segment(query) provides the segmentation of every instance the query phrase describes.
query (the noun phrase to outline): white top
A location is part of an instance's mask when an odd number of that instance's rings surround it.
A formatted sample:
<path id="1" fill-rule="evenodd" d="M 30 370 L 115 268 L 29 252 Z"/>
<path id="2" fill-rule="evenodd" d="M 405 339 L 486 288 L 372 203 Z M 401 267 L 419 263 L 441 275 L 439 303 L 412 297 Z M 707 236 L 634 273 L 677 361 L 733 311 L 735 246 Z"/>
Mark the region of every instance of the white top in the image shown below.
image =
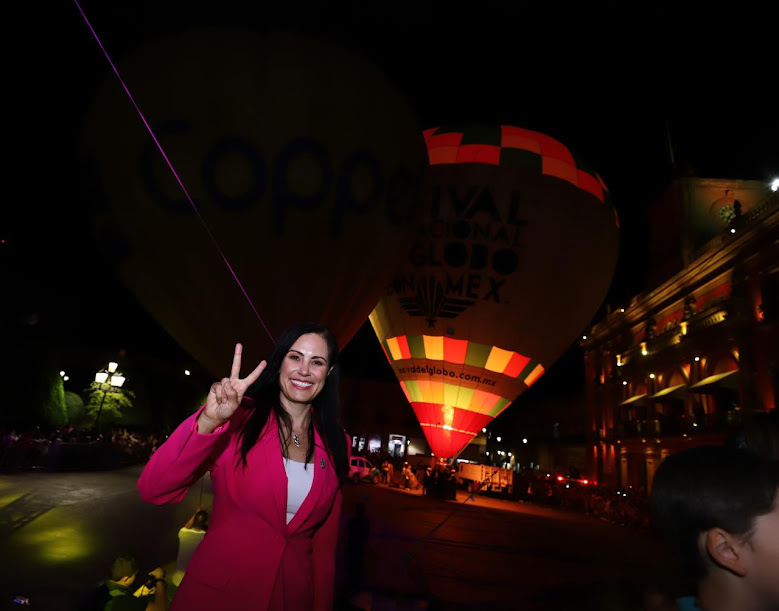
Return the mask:
<path id="1" fill-rule="evenodd" d="M 288 481 L 286 519 L 287 525 L 292 520 L 307 496 L 312 486 L 314 474 L 313 464 L 309 463 L 306 469 L 306 463 L 284 459 L 285 469 Z"/>
<path id="2" fill-rule="evenodd" d="M 173 583 L 177 586 L 180 584 L 189 561 L 205 535 L 206 531 L 185 528 L 181 528 L 178 533 L 179 545 L 176 570 L 172 578 Z"/>

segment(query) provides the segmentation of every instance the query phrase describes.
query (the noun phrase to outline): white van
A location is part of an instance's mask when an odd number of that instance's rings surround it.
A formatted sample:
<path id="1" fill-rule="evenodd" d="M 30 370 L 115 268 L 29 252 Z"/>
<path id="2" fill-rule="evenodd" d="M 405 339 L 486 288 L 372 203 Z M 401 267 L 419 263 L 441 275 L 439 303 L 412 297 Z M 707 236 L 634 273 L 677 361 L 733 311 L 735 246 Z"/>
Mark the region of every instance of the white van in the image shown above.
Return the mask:
<path id="1" fill-rule="evenodd" d="M 353 480 L 355 483 L 359 483 L 362 479 L 367 478 L 373 483 L 376 483 L 376 479 L 373 473 L 374 468 L 369 461 L 361 457 L 352 457 L 350 461 L 349 478 Z"/>

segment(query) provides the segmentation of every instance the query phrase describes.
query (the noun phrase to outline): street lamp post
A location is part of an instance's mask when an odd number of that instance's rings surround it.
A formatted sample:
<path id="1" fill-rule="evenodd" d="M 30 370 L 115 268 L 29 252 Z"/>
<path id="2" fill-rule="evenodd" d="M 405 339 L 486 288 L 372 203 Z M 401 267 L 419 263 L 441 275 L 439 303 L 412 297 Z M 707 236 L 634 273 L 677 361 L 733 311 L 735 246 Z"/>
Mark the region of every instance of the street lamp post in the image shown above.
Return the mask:
<path id="1" fill-rule="evenodd" d="M 99 384 L 103 394 L 99 408 L 95 424 L 98 434 L 100 433 L 100 419 L 103 407 L 108 391 L 112 388 L 121 388 L 125 381 L 125 377 L 120 373 L 116 371 L 118 366 L 116 362 L 110 362 L 107 368 L 96 373 L 95 378 L 95 382 Z"/>

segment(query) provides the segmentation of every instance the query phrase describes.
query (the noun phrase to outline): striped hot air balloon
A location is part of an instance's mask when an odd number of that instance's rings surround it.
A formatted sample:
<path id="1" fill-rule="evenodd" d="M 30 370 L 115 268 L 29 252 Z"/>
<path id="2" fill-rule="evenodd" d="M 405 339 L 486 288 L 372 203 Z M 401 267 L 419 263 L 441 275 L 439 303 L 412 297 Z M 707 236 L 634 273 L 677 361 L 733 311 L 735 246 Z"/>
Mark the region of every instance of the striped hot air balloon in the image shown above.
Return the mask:
<path id="1" fill-rule="evenodd" d="M 419 225 L 406 257 L 369 319 L 436 456 L 452 457 L 543 374 L 585 327 L 605 297 L 616 263 L 618 248 L 618 220 L 603 181 L 559 142 L 543 134 L 507 125 L 437 127 L 424 132 L 430 160 Z"/>

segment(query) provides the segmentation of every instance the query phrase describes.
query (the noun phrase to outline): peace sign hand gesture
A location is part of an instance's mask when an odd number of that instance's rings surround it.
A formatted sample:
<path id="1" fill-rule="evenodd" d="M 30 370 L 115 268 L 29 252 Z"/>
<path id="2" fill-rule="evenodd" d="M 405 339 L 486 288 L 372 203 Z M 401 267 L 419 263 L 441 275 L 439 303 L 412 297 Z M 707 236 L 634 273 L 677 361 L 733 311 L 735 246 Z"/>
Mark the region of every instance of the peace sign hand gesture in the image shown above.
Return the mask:
<path id="1" fill-rule="evenodd" d="M 212 385 L 206 400 L 205 406 L 198 418 L 198 432 L 203 433 L 210 433 L 230 419 L 237 409 L 243 398 L 246 391 L 258 378 L 267 365 L 266 361 L 262 361 L 249 375 L 242 379 L 240 377 L 242 346 L 239 342 L 236 346 L 230 376 Z"/>

